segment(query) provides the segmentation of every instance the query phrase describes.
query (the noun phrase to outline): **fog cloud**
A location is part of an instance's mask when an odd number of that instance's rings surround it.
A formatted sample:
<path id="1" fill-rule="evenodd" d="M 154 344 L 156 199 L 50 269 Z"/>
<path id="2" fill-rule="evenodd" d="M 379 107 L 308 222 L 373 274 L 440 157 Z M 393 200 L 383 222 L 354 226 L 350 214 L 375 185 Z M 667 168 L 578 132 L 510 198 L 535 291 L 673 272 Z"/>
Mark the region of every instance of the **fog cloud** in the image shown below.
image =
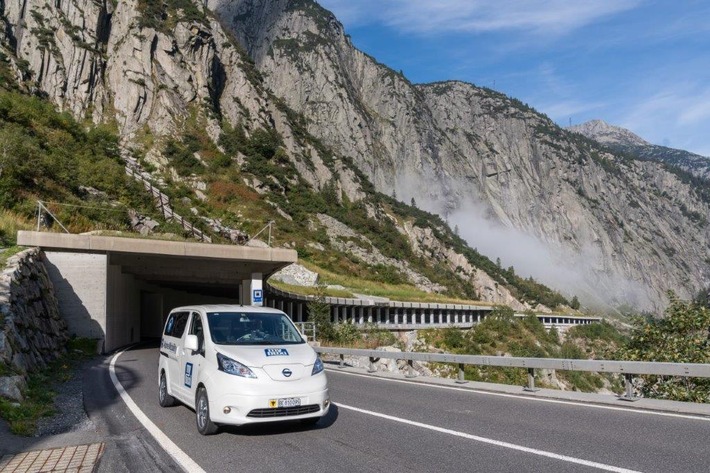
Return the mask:
<path id="1" fill-rule="evenodd" d="M 414 175 L 400 175 L 396 180 L 397 195 L 403 202 L 410 203 L 413 197 L 419 208 L 444 216 L 450 227 L 458 230 L 458 234 L 473 248 L 494 261 L 500 258 L 501 266 L 506 268 L 513 266 L 517 275 L 526 278 L 532 276 L 535 280 L 553 288 L 569 298 L 576 295 L 585 306 L 608 310 L 627 304 L 641 310 L 659 309 L 654 303 L 659 297 L 643 284 L 629 279 L 613 271 L 598 246 L 591 243 L 582 243 L 580 248 L 566 247 L 555 241 L 545 241 L 520 229 L 504 225 L 489 207 L 472 196 L 468 202 L 458 203 L 455 209 L 447 208 L 438 192 L 427 191 L 436 196 L 431 199 L 417 194 L 426 190 Z"/>

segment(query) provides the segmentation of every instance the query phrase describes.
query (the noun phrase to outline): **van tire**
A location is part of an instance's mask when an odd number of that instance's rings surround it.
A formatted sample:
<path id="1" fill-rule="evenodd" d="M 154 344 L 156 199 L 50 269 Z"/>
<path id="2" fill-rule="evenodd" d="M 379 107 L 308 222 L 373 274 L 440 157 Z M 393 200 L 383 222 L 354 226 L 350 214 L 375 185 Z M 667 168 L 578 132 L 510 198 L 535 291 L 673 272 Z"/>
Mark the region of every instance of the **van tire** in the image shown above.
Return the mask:
<path id="1" fill-rule="evenodd" d="M 195 406 L 197 431 L 202 435 L 211 435 L 217 432 L 218 426 L 211 421 L 209 410 L 209 402 L 206 389 L 202 386 L 200 386 L 197 392 Z"/>
<path id="2" fill-rule="evenodd" d="M 164 371 L 162 371 L 161 374 L 159 386 L 159 403 L 161 407 L 170 407 L 175 406 L 176 402 L 175 398 L 168 393 L 167 382 Z"/>

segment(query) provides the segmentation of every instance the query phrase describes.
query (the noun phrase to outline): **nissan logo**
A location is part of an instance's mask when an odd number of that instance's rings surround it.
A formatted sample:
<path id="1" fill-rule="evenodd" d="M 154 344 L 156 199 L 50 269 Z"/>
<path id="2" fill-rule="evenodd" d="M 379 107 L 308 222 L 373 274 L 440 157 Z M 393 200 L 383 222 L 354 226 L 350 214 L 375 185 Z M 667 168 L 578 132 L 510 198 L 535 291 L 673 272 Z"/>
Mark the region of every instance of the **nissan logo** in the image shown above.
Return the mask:
<path id="1" fill-rule="evenodd" d="M 290 377 L 292 375 L 292 371 L 290 369 L 286 368 L 282 370 L 282 375 L 283 373 L 284 377 Z"/>

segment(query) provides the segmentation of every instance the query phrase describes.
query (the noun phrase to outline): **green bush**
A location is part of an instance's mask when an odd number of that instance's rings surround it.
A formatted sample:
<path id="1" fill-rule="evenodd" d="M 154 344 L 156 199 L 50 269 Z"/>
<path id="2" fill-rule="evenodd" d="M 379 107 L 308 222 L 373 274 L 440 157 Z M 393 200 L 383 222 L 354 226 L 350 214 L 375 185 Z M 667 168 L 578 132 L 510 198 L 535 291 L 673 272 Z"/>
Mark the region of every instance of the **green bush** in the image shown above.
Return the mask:
<path id="1" fill-rule="evenodd" d="M 566 342 L 562 344 L 559 353 L 559 358 L 570 359 L 582 359 L 587 358 L 580 347 L 570 342 Z"/>
<path id="2" fill-rule="evenodd" d="M 187 176 L 199 172 L 204 168 L 200 162 L 194 155 L 196 151 L 193 146 L 187 145 L 171 139 L 166 144 L 163 153 L 170 163 L 175 169 L 180 176 Z"/>
<path id="3" fill-rule="evenodd" d="M 390 346 L 395 344 L 397 340 L 394 334 L 387 329 L 381 328 L 373 324 L 368 324 L 364 333 L 364 336 L 366 340 L 376 347 L 383 346 Z"/>
<path id="4" fill-rule="evenodd" d="M 663 319 L 652 319 L 636 318 L 629 343 L 617 352 L 618 358 L 635 361 L 671 362 L 682 363 L 710 363 L 710 308 L 696 302 L 680 300 L 674 293 L 669 292 L 670 304 Z M 694 402 L 710 403 L 710 380 L 702 378 L 697 379 L 684 377 L 644 376 L 644 382 L 641 391 L 644 396 L 658 398 Z"/>
<path id="5" fill-rule="evenodd" d="M 569 329 L 567 333 L 569 337 L 580 338 L 584 338 L 590 340 L 598 340 L 612 342 L 622 343 L 625 341 L 625 337 L 612 325 L 608 322 L 604 320 L 599 323 L 595 323 L 583 325 L 577 325 Z"/>
<path id="6" fill-rule="evenodd" d="M 335 325 L 335 331 L 336 335 L 334 341 L 342 345 L 351 345 L 358 341 L 362 339 L 360 332 L 356 326 L 351 323 L 347 322 L 345 323 L 340 323 Z"/>

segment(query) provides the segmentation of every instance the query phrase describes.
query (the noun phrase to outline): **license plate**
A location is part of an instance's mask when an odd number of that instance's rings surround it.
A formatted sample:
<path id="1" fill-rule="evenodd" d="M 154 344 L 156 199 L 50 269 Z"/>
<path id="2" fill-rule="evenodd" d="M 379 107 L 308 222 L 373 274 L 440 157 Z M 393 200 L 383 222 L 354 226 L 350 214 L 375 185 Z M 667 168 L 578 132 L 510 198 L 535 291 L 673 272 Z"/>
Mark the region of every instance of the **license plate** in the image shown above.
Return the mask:
<path id="1" fill-rule="evenodd" d="M 301 405 L 301 398 L 282 398 L 280 399 L 270 400 L 269 405 L 273 408 L 293 407 L 297 407 Z"/>

